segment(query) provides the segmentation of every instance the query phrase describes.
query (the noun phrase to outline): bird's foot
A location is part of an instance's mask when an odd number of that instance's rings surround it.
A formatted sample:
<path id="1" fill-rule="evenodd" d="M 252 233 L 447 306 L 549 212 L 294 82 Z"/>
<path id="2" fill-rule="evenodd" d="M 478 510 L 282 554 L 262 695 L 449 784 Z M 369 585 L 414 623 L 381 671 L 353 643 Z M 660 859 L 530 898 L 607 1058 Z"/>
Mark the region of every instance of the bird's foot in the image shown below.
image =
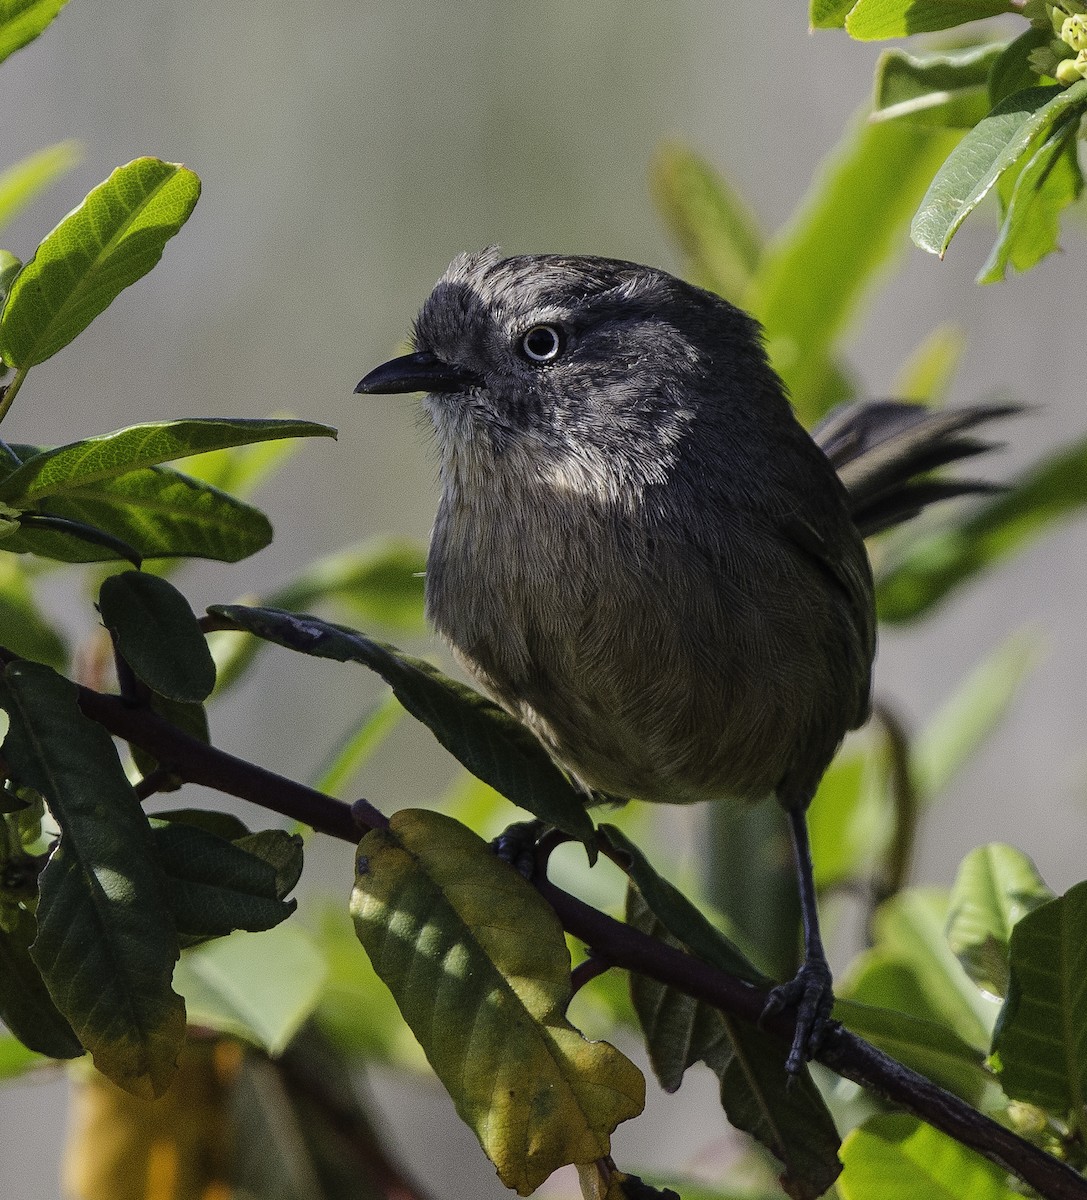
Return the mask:
<path id="1" fill-rule="evenodd" d="M 526 880 L 531 880 L 535 872 L 535 854 L 537 842 L 548 827 L 546 822 L 539 820 L 530 820 L 512 824 L 490 842 L 490 846 L 497 858 L 511 866 Z"/>
<path id="2" fill-rule="evenodd" d="M 790 1051 L 786 1063 L 786 1069 L 793 1077 L 800 1072 L 805 1062 L 811 1059 L 820 1049 L 829 1027 L 830 1015 L 834 1001 L 831 972 L 825 958 L 821 956 L 806 958 L 793 980 L 774 988 L 770 993 L 762 1014 L 764 1018 L 790 1008 L 796 1009 L 796 1026 Z"/>

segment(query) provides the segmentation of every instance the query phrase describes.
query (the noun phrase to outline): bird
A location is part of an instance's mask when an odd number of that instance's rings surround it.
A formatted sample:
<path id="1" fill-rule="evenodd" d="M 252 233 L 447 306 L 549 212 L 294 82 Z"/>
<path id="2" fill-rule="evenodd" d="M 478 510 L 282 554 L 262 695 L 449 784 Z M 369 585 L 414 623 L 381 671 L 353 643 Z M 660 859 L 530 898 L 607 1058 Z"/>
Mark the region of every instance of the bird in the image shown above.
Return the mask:
<path id="1" fill-rule="evenodd" d="M 804 958 L 794 978 L 772 989 L 765 1012 L 794 1008 L 797 1020 L 785 1067 L 793 1075 L 817 1052 L 828 1030 L 834 984 L 820 933 L 806 812 L 844 736 L 868 719 L 876 642 L 875 585 L 863 538 L 909 518 L 933 501 L 989 487 L 931 474 L 936 468 L 989 448 L 968 431 L 1012 407 L 993 405 L 942 411 L 897 401 L 859 402 L 834 412 L 811 436 L 795 417 L 783 383 L 769 362 L 759 323 L 732 303 L 657 268 L 595 256 L 541 254 L 506 257 L 491 247 L 454 258 L 413 322 L 413 351 L 370 370 L 355 390 L 369 395 L 420 392 L 436 436 L 441 493 L 427 557 L 425 587 L 427 616 L 471 678 L 533 733 L 584 794 L 670 804 L 777 799 L 787 816 L 795 856 L 804 941 Z"/>

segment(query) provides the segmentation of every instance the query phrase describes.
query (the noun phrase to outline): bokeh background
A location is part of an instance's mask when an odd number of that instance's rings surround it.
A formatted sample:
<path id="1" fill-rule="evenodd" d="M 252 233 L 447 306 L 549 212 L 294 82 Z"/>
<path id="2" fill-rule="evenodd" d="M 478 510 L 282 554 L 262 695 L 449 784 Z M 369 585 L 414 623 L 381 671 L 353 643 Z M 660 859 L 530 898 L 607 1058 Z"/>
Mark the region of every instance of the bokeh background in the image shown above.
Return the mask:
<path id="1" fill-rule="evenodd" d="M 23 258 L 56 220 L 117 165 L 146 152 L 188 164 L 203 178 L 203 200 L 156 270 L 120 298 L 72 347 L 34 372 L 3 430 L 10 440 L 66 441 L 141 420 L 186 415 L 259 416 L 286 409 L 339 427 L 340 441 L 307 444 L 260 497 L 276 528 L 276 543 L 247 563 L 189 567 L 178 579 L 196 607 L 281 584 L 307 559 L 385 530 L 425 538 L 436 500 L 434 463 L 415 399 L 353 397 L 356 380 L 397 349 L 421 300 L 455 252 L 497 242 L 508 251 L 596 252 L 675 268 L 679 263 L 647 196 L 646 167 L 661 138 L 679 136 L 708 156 L 746 196 L 769 232 L 787 219 L 868 91 L 878 49 L 829 33 L 809 37 L 803 4 L 554 0 L 548 5 L 341 0 L 243 5 L 167 0 L 73 0 L 51 29 L 0 69 L 4 163 L 71 136 L 83 143 L 83 163 L 7 231 L 5 245 Z M 1087 680 L 1084 642 L 1086 522 L 1069 526 L 964 592 L 915 632 L 883 637 L 877 669 L 877 691 L 921 723 L 981 656 L 1016 628 L 1039 629 L 1045 651 L 1007 721 L 921 831 L 917 879 L 948 884 L 963 853 L 981 841 L 1006 839 L 1026 850 L 1058 891 L 1087 876 Z M 958 321 L 970 341 L 952 400 L 1049 397 L 1047 405 L 1006 430 L 1011 444 L 993 470 L 1012 472 L 1086 427 L 1079 306 L 1087 249 L 1079 227 L 1067 230 L 1065 251 L 1022 279 L 983 289 L 972 282 L 993 234 L 992 214 L 968 221 L 943 264 L 904 244 L 898 272 L 873 294 L 849 351 L 871 393 L 887 390 L 900 363 L 935 324 Z M 360 671 L 307 661 L 303 667 L 268 654 L 256 676 L 219 713 L 218 744 L 304 779 L 378 690 Z M 414 1168 L 442 1195 L 506 1196 L 436 1087 L 380 1090 L 381 1103 Z M 0 1090 L 0 1127 L 26 1158 L 0 1160 L 0 1194 L 18 1200 L 53 1200 L 65 1123 L 66 1087 L 58 1082 L 21 1081 Z M 453 768 L 426 734 L 403 727 L 367 772 L 359 788 L 386 809 L 429 800 L 448 784 Z M 684 1086 L 697 1103 L 656 1105 L 656 1128 L 673 1162 L 691 1161 L 724 1136 L 708 1077 Z M 351 873 L 348 847 L 327 847 L 307 883 L 347 893 Z M 59 589 L 48 596 L 56 615 L 76 634 L 94 622 L 87 599 Z"/>

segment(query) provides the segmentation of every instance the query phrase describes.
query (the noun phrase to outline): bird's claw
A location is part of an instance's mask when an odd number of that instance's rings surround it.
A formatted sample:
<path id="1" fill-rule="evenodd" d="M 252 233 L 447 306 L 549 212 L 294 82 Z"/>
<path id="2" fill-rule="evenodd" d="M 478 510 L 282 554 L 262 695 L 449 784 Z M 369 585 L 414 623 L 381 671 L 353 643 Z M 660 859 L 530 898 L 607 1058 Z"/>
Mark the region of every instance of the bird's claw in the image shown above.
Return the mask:
<path id="1" fill-rule="evenodd" d="M 806 1063 L 820 1050 L 829 1027 L 830 1015 L 834 1001 L 831 972 L 825 958 L 807 958 L 793 979 L 774 988 L 770 993 L 762 1013 L 763 1019 L 789 1008 L 796 1008 L 795 1030 L 785 1069 L 795 1077 Z"/>
<path id="2" fill-rule="evenodd" d="M 531 820 L 512 824 L 490 842 L 490 846 L 495 856 L 515 869 L 525 880 L 531 880 L 534 876 L 536 859 L 535 855 L 536 845 L 547 826 L 545 822 L 538 820 Z"/>

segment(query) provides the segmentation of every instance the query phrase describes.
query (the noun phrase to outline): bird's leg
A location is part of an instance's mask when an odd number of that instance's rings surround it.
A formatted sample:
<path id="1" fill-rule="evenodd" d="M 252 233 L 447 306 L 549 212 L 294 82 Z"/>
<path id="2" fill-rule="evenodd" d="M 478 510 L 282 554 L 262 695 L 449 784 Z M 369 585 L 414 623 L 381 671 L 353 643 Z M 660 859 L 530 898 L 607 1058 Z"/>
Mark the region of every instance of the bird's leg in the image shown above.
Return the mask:
<path id="1" fill-rule="evenodd" d="M 531 881 L 535 868 L 535 855 L 537 843 L 549 827 L 544 820 L 535 819 L 512 824 L 490 842 L 493 853 L 502 861 L 514 867 L 523 878 Z"/>
<path id="2" fill-rule="evenodd" d="M 792 839 L 798 880 L 805 948 L 804 961 L 793 980 L 772 989 L 763 1015 L 776 1013 L 788 1007 L 796 1008 L 796 1028 L 785 1068 L 792 1075 L 796 1075 L 806 1061 L 818 1051 L 825 1035 L 833 1003 L 832 977 L 821 940 L 805 807 L 789 807 L 787 811 Z"/>

